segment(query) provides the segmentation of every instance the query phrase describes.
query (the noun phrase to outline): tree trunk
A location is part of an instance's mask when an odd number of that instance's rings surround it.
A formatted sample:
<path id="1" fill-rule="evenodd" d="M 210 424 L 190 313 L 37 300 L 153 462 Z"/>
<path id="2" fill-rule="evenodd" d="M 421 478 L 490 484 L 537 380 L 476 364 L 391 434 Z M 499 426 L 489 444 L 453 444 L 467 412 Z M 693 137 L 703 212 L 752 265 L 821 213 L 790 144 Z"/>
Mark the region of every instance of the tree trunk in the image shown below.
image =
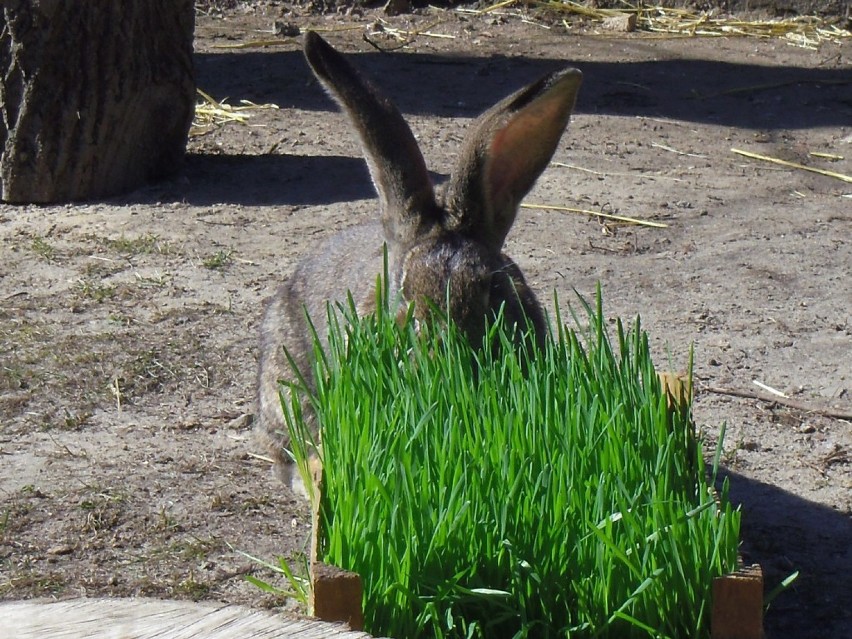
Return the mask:
<path id="1" fill-rule="evenodd" d="M 194 0 L 0 0 L 0 186 L 2 201 L 17 203 L 46 203 L 98 198 L 125 192 L 178 171 L 182 163 L 195 100 L 192 54 Z"/>

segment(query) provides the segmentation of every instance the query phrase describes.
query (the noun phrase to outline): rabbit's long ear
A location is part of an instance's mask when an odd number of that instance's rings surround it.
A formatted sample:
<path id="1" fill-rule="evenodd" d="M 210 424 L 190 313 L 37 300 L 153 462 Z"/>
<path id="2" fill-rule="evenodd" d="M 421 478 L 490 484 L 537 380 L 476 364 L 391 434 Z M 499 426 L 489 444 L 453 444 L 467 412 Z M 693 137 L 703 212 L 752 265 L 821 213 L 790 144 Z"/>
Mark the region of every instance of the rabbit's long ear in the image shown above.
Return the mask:
<path id="1" fill-rule="evenodd" d="M 574 106 L 583 75 L 578 69 L 569 68 L 549 75 L 503 100 L 477 119 L 463 146 L 459 161 L 446 190 L 445 203 L 455 228 L 476 238 L 495 250 L 500 250 L 516 215 L 518 206 L 549 162 L 559 142 Z"/>
<path id="2" fill-rule="evenodd" d="M 350 65 L 345 58 L 314 32 L 308 32 L 305 37 L 304 52 L 307 60 L 316 76 L 349 116 L 360 137 L 372 179 L 380 197 L 382 220 L 387 238 L 404 243 L 414 238 L 423 223 L 430 226 L 433 220 L 423 218 L 438 217 L 433 190 L 422 154 L 409 127 L 396 107 L 384 97 Z"/>

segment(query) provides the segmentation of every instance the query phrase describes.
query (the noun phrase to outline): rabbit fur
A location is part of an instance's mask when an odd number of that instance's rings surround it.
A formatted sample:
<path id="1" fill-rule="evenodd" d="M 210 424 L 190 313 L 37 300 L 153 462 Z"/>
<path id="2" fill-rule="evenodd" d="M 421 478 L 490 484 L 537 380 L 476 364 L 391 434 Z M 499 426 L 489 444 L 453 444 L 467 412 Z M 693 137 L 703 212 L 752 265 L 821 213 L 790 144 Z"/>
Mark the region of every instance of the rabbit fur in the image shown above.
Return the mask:
<path id="1" fill-rule="evenodd" d="M 300 263 L 291 278 L 269 300 L 261 328 L 257 428 L 264 446 L 273 457 L 279 477 L 297 493 L 307 494 L 287 450 L 289 443 L 279 396 L 280 380 L 294 378 L 283 351 L 285 346 L 311 384 L 313 344 L 305 313 L 311 317 L 321 340 L 327 340 L 327 303 L 345 302 L 350 291 L 359 315 L 374 311 L 376 276 L 382 273 L 385 246 L 388 258 L 389 300 L 398 300 L 401 313 L 413 302 L 415 317 L 422 317 L 435 303 L 461 328 L 473 344 L 481 343 L 487 320 L 503 306 L 503 320 L 524 330 L 529 326 L 539 347 L 548 333 L 545 315 L 517 265 L 501 252 L 520 203 L 551 159 L 570 117 L 583 76 L 572 67 L 548 75 L 498 103 L 473 122 L 448 183 L 437 196 L 414 136 L 398 110 L 316 33 L 307 32 L 303 51 L 316 77 L 347 114 L 359 136 L 379 200 L 380 220 L 352 227 L 333 236 Z"/>

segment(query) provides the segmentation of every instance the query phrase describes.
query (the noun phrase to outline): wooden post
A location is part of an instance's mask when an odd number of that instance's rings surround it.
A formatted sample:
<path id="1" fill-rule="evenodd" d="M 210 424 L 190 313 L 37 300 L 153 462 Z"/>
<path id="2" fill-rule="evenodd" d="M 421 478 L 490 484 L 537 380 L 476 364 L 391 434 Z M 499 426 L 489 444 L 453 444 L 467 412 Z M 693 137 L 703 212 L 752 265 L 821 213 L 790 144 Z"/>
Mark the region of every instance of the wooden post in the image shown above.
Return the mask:
<path id="1" fill-rule="evenodd" d="M 756 564 L 741 569 L 731 574 L 714 579 L 712 587 L 713 600 L 711 618 L 711 639 L 763 639 L 763 577 L 761 567 Z M 691 382 L 685 375 L 668 372 L 657 372 L 662 387 L 667 396 L 668 410 L 671 417 L 688 411 L 692 401 L 693 388 Z M 690 459 L 695 457 L 690 450 Z"/>
<path id="2" fill-rule="evenodd" d="M 360 576 L 356 573 L 347 571 L 319 562 L 313 562 L 312 567 L 312 587 L 311 614 L 319 620 L 327 622 L 342 622 L 347 624 L 351 630 L 362 630 L 364 622 L 362 608 L 363 589 Z"/>
<path id="3" fill-rule="evenodd" d="M 711 622 L 711 639 L 763 639 L 763 576 L 761 567 L 756 564 L 741 569 L 734 573 L 714 579 L 713 586 L 713 600 Z"/>
<path id="4" fill-rule="evenodd" d="M 661 384 L 663 392 L 666 394 L 669 429 L 672 429 L 675 423 L 681 423 L 683 419 L 689 419 L 689 429 L 696 430 L 689 414 L 693 398 L 693 388 L 692 381 L 686 373 L 664 372 L 657 371 L 657 375 Z M 694 463 L 697 454 L 695 438 L 692 438 L 687 454 L 690 463 Z"/>
<path id="5" fill-rule="evenodd" d="M 321 521 L 322 468 L 317 458 L 313 458 L 311 467 L 313 495 L 312 504 L 312 532 L 310 552 L 311 594 L 308 613 L 322 621 L 347 623 L 351 630 L 362 630 L 364 622 L 362 609 L 363 587 L 360 575 L 319 561 L 319 534 Z"/>
<path id="6" fill-rule="evenodd" d="M 680 373 L 658 371 L 657 374 L 664 392 L 666 393 L 669 410 L 673 412 L 687 410 L 692 400 L 693 390 L 691 382 L 687 375 Z"/>

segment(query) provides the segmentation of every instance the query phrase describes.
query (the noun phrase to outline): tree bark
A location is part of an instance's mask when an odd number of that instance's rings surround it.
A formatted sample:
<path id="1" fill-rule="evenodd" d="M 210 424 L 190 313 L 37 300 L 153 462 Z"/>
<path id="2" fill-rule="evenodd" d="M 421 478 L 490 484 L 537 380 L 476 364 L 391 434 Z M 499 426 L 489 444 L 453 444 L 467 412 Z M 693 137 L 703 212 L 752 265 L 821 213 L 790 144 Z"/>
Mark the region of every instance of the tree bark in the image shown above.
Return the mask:
<path id="1" fill-rule="evenodd" d="M 99 198 L 125 192 L 177 172 L 181 166 L 194 109 L 195 91 L 192 58 L 194 0 L 0 0 L 0 198 L 9 203 L 47 203 Z"/>

